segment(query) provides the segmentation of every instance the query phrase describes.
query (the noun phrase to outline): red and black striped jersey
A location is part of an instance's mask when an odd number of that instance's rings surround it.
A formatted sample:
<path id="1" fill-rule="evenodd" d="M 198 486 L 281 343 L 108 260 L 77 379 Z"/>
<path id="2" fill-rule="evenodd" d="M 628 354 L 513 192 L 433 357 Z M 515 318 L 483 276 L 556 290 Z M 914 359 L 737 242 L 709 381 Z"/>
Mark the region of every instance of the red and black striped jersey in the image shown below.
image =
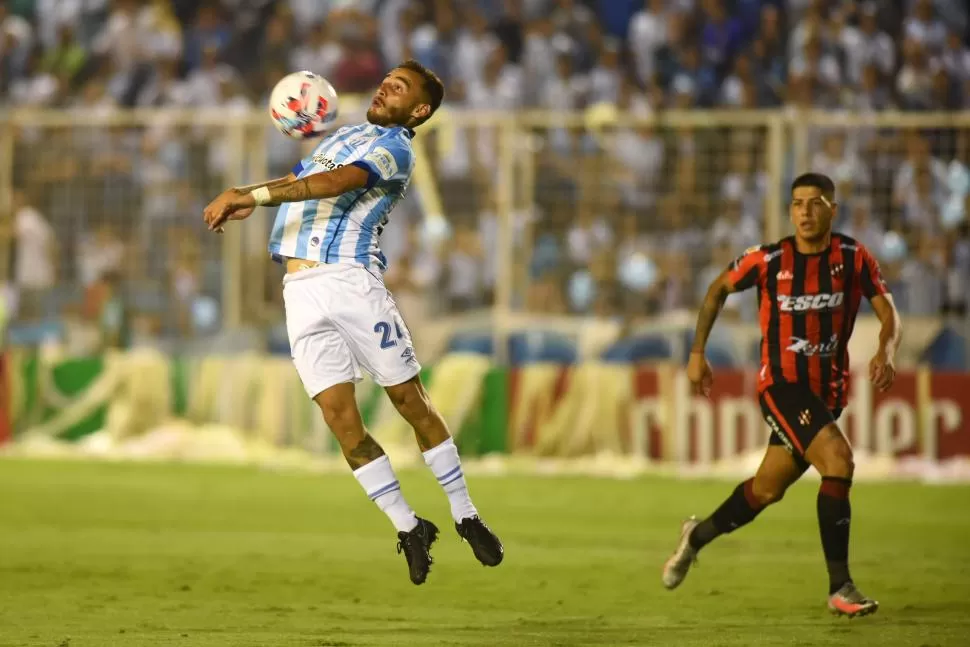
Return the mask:
<path id="1" fill-rule="evenodd" d="M 808 385 L 833 410 L 847 405 L 849 369 L 848 344 L 863 296 L 869 299 L 889 293 L 877 261 L 863 245 L 850 237 L 833 232 L 829 249 L 816 254 L 802 254 L 797 251 L 794 237 L 785 238 L 777 243 L 750 248 L 728 267 L 728 279 L 736 291 L 758 287 L 759 319 L 762 335 L 759 392 L 775 383 L 799 383 Z"/>

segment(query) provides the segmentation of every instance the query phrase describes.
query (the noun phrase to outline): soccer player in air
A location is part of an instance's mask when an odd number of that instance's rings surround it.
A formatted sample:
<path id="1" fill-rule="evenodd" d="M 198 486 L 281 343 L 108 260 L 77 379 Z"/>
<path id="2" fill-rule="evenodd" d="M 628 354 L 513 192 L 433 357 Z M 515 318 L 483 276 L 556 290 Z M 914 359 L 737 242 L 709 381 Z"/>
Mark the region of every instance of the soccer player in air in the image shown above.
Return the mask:
<path id="1" fill-rule="evenodd" d="M 227 221 L 245 219 L 259 206 L 279 206 L 269 244 L 270 254 L 286 266 L 283 293 L 288 335 L 294 364 L 308 395 L 317 403 L 354 474 L 370 499 L 388 516 L 398 532 L 398 552 L 404 552 L 413 584 L 424 583 L 432 562 L 430 548 L 439 533 L 435 524 L 417 516 L 405 499 L 387 455 L 365 429 L 355 399 L 355 386 L 365 370 L 386 392 L 399 413 L 411 424 L 424 458 L 448 497 L 457 532 L 484 566 L 498 566 L 505 553 L 501 542 L 482 520 L 470 499 L 456 446 L 443 419 L 431 402 L 419 378 L 420 365 L 414 354 L 410 333 L 381 277 L 387 266 L 379 242 L 392 208 L 405 196 L 415 162 L 411 144 L 415 129 L 429 119 L 442 102 L 444 87 L 439 77 L 416 61 L 406 61 L 388 73 L 374 95 L 364 124 L 342 127 L 327 137 L 283 179 L 224 191 L 204 209 L 204 218 L 212 231 L 219 231 Z"/>
<path id="2" fill-rule="evenodd" d="M 876 612 L 879 603 L 860 593 L 849 574 L 848 555 L 851 512 L 849 494 L 853 473 L 853 451 L 836 422 L 847 403 L 849 372 L 848 344 L 862 297 L 868 298 L 881 324 L 878 350 L 869 364 L 869 378 L 883 392 L 895 381 L 894 355 L 901 337 L 900 318 L 881 275 L 878 263 L 862 244 L 831 229 L 837 211 L 832 180 L 823 174 L 809 173 L 794 179 L 791 190 L 790 215 L 796 234 L 778 242 L 749 249 L 711 284 L 699 314 L 687 372 L 695 394 L 709 396 L 714 376 L 704 354 L 706 343 L 720 310 L 729 294 L 757 287 L 762 338 L 758 388 L 763 414 L 773 433 L 762 462 L 754 477 L 741 483 L 710 517 L 700 521 L 692 517 L 683 523 L 679 545 L 663 567 L 663 584 L 670 590 L 680 585 L 700 550 L 710 542 L 753 521 L 765 507 L 782 499 L 787 488 L 813 465 L 823 478 L 817 497 L 817 513 L 823 551 L 829 575 L 828 607 L 832 612 L 850 617 Z"/>

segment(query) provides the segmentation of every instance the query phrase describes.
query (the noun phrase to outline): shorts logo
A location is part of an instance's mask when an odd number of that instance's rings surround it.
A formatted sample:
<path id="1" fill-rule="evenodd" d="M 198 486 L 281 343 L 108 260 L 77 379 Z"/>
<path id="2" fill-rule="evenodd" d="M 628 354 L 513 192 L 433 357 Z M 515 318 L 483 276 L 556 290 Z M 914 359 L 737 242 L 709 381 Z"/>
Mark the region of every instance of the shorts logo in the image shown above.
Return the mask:
<path id="1" fill-rule="evenodd" d="M 803 427 L 808 426 L 811 422 L 811 414 L 810 410 L 806 409 L 801 412 L 798 417 L 799 421 Z"/>
<path id="2" fill-rule="evenodd" d="M 833 334 L 827 342 L 821 343 L 813 343 L 809 340 L 793 336 L 788 338 L 792 343 L 784 350 L 809 357 L 815 356 L 824 357 L 835 355 L 839 347 L 839 339 L 838 334 Z"/>
<path id="3" fill-rule="evenodd" d="M 794 452 L 794 448 L 790 440 L 785 433 L 783 433 L 775 419 L 771 416 L 766 416 L 766 420 L 771 428 L 776 437 L 780 439 L 790 454 Z"/>
<path id="4" fill-rule="evenodd" d="M 401 355 L 405 362 L 410 364 L 412 363 L 416 363 L 416 359 L 413 348 L 409 346 L 410 347 L 405 348 Z"/>
<path id="5" fill-rule="evenodd" d="M 783 295 L 778 295 L 777 298 L 780 312 L 801 312 L 814 311 L 833 310 L 841 306 L 844 300 L 844 294 L 841 292 L 832 294 L 824 293 L 813 295 L 803 295 L 799 296 Z"/>

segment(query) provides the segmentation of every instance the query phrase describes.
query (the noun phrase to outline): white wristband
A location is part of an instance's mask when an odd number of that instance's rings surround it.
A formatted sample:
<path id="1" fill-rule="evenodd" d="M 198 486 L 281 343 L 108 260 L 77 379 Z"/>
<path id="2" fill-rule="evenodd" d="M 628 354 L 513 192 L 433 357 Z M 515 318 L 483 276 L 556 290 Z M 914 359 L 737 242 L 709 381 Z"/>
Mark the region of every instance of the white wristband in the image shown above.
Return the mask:
<path id="1" fill-rule="evenodd" d="M 251 191 L 250 194 L 253 198 L 255 202 L 255 206 L 263 206 L 271 201 L 270 191 L 267 187 L 263 186 Z"/>

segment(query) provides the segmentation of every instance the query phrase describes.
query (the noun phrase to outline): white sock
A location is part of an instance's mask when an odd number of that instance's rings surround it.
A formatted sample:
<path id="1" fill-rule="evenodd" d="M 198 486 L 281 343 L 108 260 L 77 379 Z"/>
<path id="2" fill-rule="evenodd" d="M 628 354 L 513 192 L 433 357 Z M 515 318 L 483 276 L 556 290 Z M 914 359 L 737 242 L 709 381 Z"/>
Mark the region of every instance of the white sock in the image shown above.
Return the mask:
<path id="1" fill-rule="evenodd" d="M 457 448 L 451 437 L 439 445 L 423 453 L 424 460 L 430 468 L 447 495 L 451 508 L 453 518 L 457 522 L 463 519 L 479 515 L 470 498 L 464 477 Z"/>
<path id="2" fill-rule="evenodd" d="M 354 476 L 364 489 L 367 494 L 388 517 L 399 532 L 407 532 L 415 528 L 418 522 L 415 513 L 406 501 L 401 493 L 399 481 L 396 477 L 388 457 L 384 455 L 353 471 Z"/>

